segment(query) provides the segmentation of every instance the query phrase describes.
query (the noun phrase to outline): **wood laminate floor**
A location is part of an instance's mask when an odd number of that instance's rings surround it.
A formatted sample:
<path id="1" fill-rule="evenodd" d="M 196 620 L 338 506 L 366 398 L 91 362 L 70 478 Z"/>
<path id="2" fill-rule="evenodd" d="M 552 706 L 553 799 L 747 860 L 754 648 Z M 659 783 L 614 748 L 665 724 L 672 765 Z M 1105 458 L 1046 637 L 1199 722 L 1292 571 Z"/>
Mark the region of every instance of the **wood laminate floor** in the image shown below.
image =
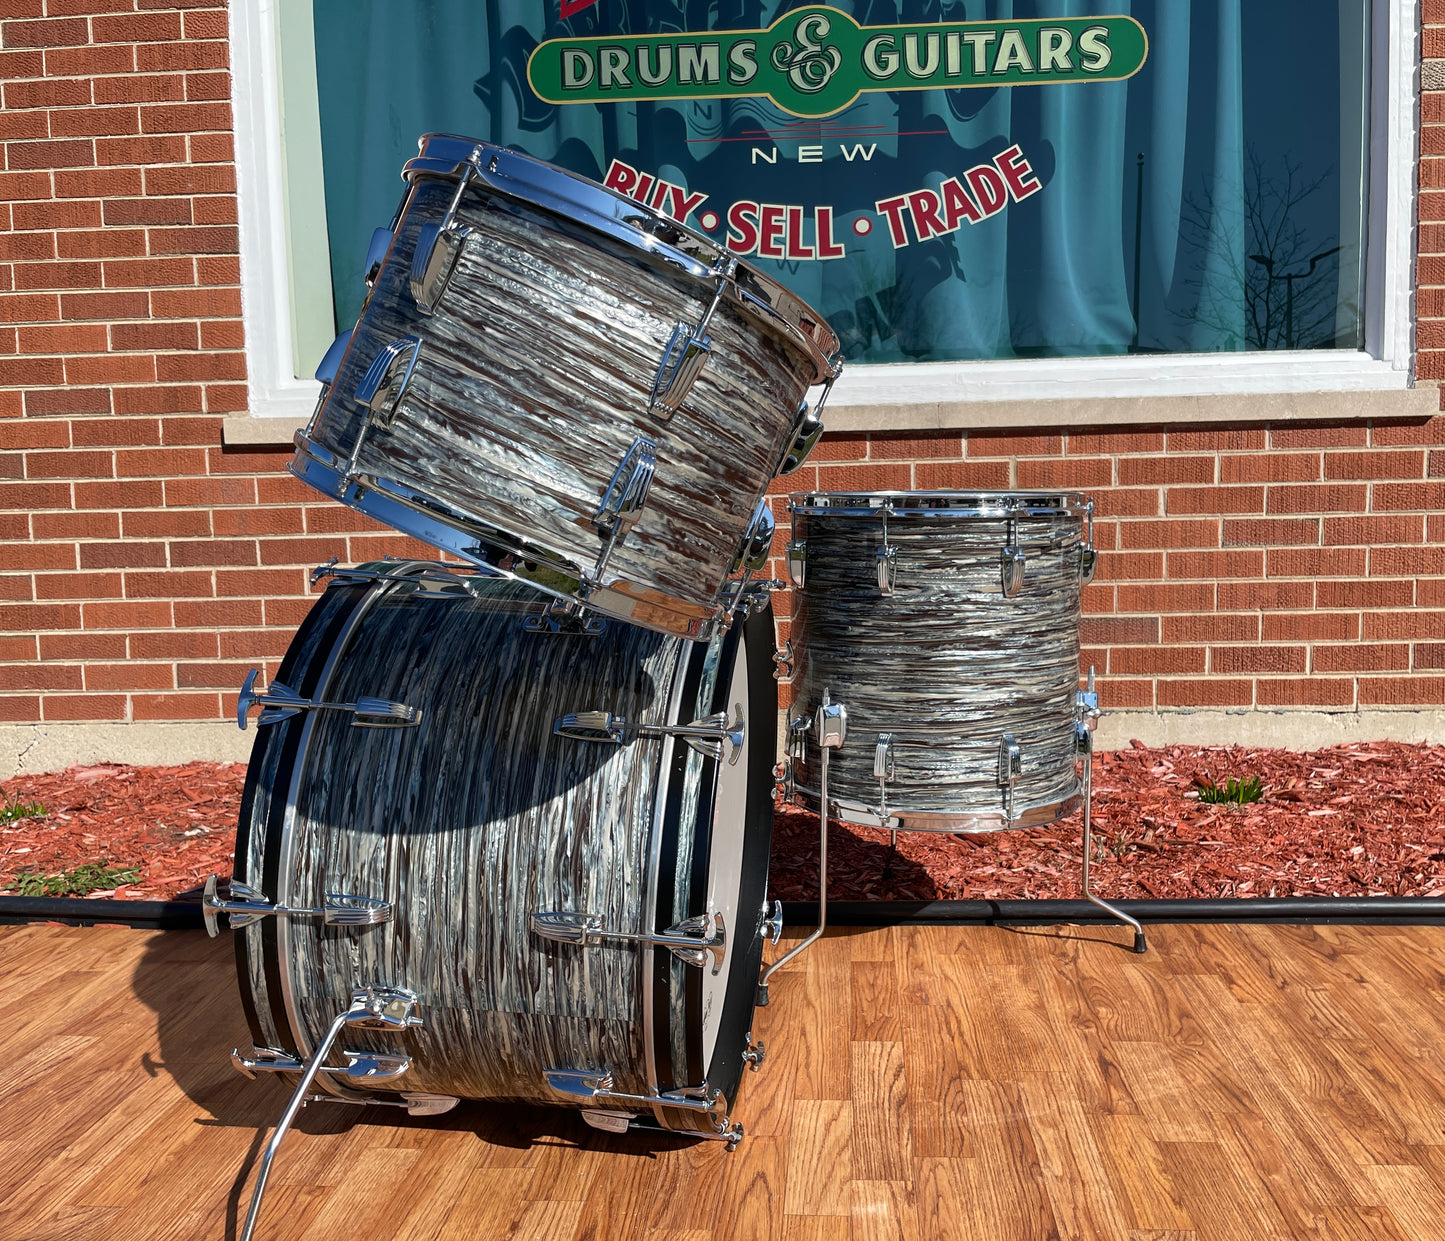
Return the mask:
<path id="1" fill-rule="evenodd" d="M 906 928 L 833 932 L 773 979 L 773 1003 L 754 1020 L 768 1057 L 733 1109 L 749 1135 L 734 1155 L 715 1144 L 601 1135 L 567 1112 L 469 1103 L 442 1117 L 411 1118 L 392 1109 L 310 1106 L 279 1152 L 257 1241 L 636 1238 L 640 1241 L 891 1239 L 1170 1241 L 1440 1241 L 1445 1231 L 1445 928 L 1165 926 L 1151 928 L 1147 955 L 1126 952 L 1127 931 L 1095 928 Z M 230 1047 L 247 1043 L 229 945 L 197 933 L 33 926 L 0 928 L 4 1013 L 0 1037 L 0 1241 L 193 1241 L 236 1237 L 258 1154 L 286 1098 L 278 1080 L 246 1081 L 229 1066 Z"/>

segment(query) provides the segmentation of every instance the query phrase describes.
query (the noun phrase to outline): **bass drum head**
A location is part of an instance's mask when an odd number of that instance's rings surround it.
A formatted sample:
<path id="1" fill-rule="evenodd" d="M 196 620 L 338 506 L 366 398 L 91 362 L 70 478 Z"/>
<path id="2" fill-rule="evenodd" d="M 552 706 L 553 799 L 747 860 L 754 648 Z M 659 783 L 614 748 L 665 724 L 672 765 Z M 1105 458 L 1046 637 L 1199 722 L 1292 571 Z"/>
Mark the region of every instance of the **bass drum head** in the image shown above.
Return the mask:
<path id="1" fill-rule="evenodd" d="M 236 852 L 236 877 L 276 904 L 311 910 L 336 892 L 386 901 L 392 920 L 361 928 L 324 925 L 318 917 L 265 917 L 235 935 L 240 987 L 255 1045 L 306 1059 L 355 986 L 401 987 L 417 994 L 424 1024 L 398 1034 L 346 1031 L 346 1049 L 409 1055 L 412 1066 L 392 1084 L 349 1083 L 343 1073 L 321 1073 L 317 1087 L 357 1100 L 392 1091 L 621 1109 L 609 1100 L 559 1097 L 547 1083 L 549 1070 L 609 1072 L 621 1094 L 720 1091 L 727 1103 L 710 1113 L 666 1104 L 627 1109 L 666 1128 L 715 1136 L 738 1088 L 763 948 L 762 924 L 771 828 L 771 739 L 776 711 L 771 614 L 766 610 L 704 645 L 612 622 L 601 636 L 526 632 L 523 621 L 542 614 L 546 600 L 513 584 L 479 579 L 453 591 L 421 580 L 436 569 L 392 564 L 372 569 L 383 581 L 332 584 L 302 625 L 277 677 L 306 699 L 345 704 L 366 695 L 407 703 L 421 714 L 415 728 L 357 728 L 344 710 L 309 711 L 259 727 L 245 789 Z M 552 722 L 569 711 L 607 709 L 648 727 L 675 725 L 741 706 L 747 727 L 735 764 L 704 757 L 678 740 L 636 737 L 619 746 L 555 734 Z M 721 913 L 726 937 L 717 973 L 624 938 L 650 929 L 655 935 L 704 912 Z M 540 937 L 531 916 L 544 911 L 600 913 L 613 937 L 585 945 Z M 340 1042 L 326 1064 L 343 1064 Z"/>

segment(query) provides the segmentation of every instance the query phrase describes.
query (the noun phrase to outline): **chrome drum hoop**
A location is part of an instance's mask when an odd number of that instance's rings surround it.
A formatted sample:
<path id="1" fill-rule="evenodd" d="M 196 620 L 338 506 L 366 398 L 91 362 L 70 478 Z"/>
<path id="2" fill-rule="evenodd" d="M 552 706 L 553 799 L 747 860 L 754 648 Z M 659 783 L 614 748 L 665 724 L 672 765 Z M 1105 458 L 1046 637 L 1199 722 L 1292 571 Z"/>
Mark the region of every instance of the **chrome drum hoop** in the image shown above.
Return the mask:
<path id="1" fill-rule="evenodd" d="M 812 310 L 725 252 L 611 191 L 518 154 L 454 138 L 424 139 L 422 158 L 407 166 L 408 191 L 394 225 L 374 247 L 370 293 L 355 329 L 329 353 L 320 376 L 326 385 L 292 472 L 355 508 L 377 490 L 388 497 L 369 506 L 379 517 L 397 501 L 425 515 L 399 526 L 445 549 L 477 548 L 468 558 L 494 564 L 521 551 L 554 575 L 547 589 L 602 612 L 677 636 L 700 638 L 735 605 L 740 585 L 729 578 L 772 477 L 807 451 L 819 423 L 807 390 L 819 380 L 829 386 L 839 367 L 838 340 Z M 716 252 L 710 268 L 696 258 L 708 247 Z M 595 227 L 607 205 L 614 227 Z"/>
<path id="2" fill-rule="evenodd" d="M 1079 730 L 1084 723 L 1078 688 L 1082 588 L 1094 566 L 1085 534 L 1093 503 L 1074 493 L 1010 492 L 795 494 L 788 560 L 798 593 L 793 626 L 797 696 L 790 716 L 809 719 L 825 691 L 848 710 L 848 743 L 832 753 L 829 798 L 845 820 L 898 830 L 984 832 L 1049 823 L 1078 808 L 1082 789 Z M 789 754 L 796 796 L 817 806 L 815 759 L 803 733 Z"/>

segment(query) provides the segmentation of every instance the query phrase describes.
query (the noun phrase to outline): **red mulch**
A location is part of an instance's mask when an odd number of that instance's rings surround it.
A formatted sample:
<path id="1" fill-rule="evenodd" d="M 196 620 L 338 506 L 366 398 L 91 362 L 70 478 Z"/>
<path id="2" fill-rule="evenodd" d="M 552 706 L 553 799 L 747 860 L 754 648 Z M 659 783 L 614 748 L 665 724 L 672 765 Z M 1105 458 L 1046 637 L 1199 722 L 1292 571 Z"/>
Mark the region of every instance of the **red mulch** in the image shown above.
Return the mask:
<path id="1" fill-rule="evenodd" d="M 1445 896 L 1445 747 L 1380 742 L 1336 746 L 1310 753 L 1236 747 L 1143 748 L 1096 754 L 1094 797 L 1095 892 L 1113 898 L 1181 898 L 1299 896 Z M 196 891 L 210 873 L 229 876 L 244 766 L 193 763 L 178 767 L 101 766 L 11 779 L 0 785 L 2 800 L 40 801 L 47 814 L 0 825 L 0 890 L 12 887 L 20 870 L 56 873 L 91 861 L 141 869 L 140 882 L 99 895 L 158 900 Z M 830 900 L 871 900 L 1070 898 L 1080 896 L 1082 819 L 1077 814 L 1050 827 L 972 836 L 901 832 L 896 856 L 884 831 L 834 824 L 830 832 Z M 789 806 L 778 814 L 773 849 L 771 895 L 786 900 L 816 898 L 817 817 Z M 1260 776 L 1267 790 L 1262 801 L 1241 807 L 1202 804 L 1195 794 L 1196 781 Z"/>

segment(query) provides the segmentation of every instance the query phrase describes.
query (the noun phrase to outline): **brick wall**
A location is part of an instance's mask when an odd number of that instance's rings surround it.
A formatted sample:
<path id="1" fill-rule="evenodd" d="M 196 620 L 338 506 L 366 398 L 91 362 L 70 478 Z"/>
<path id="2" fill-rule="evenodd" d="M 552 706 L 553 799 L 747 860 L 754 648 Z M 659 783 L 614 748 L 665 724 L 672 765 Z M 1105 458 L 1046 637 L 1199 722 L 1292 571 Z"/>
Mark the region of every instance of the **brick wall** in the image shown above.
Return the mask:
<path id="1" fill-rule="evenodd" d="M 221 419 L 246 407 L 225 11 L 213 0 L 0 0 L 0 489 L 0 724 L 225 719 L 247 668 L 277 662 L 308 605 L 307 569 L 334 555 L 349 562 L 410 550 L 407 541 L 310 492 L 283 474 L 286 450 L 247 452 L 222 447 Z M 1295 708 L 1311 712 L 1445 704 L 1445 421 L 1422 423 L 1289 424 L 922 436 L 828 436 L 815 459 L 778 489 L 1025 487 L 1086 491 L 1098 504 L 1099 577 L 1086 591 L 1085 662 L 1097 666 L 1111 708 Z M 1445 376 L 1445 223 L 1421 227 L 1420 372 L 1431 381 Z M 1445 119 L 1438 93 L 1424 97 L 1422 217 L 1445 220 Z M 1445 54 L 1445 27 L 1429 27 L 1425 54 Z M 1445 21 L 1445 0 L 1426 0 L 1426 21 Z"/>

